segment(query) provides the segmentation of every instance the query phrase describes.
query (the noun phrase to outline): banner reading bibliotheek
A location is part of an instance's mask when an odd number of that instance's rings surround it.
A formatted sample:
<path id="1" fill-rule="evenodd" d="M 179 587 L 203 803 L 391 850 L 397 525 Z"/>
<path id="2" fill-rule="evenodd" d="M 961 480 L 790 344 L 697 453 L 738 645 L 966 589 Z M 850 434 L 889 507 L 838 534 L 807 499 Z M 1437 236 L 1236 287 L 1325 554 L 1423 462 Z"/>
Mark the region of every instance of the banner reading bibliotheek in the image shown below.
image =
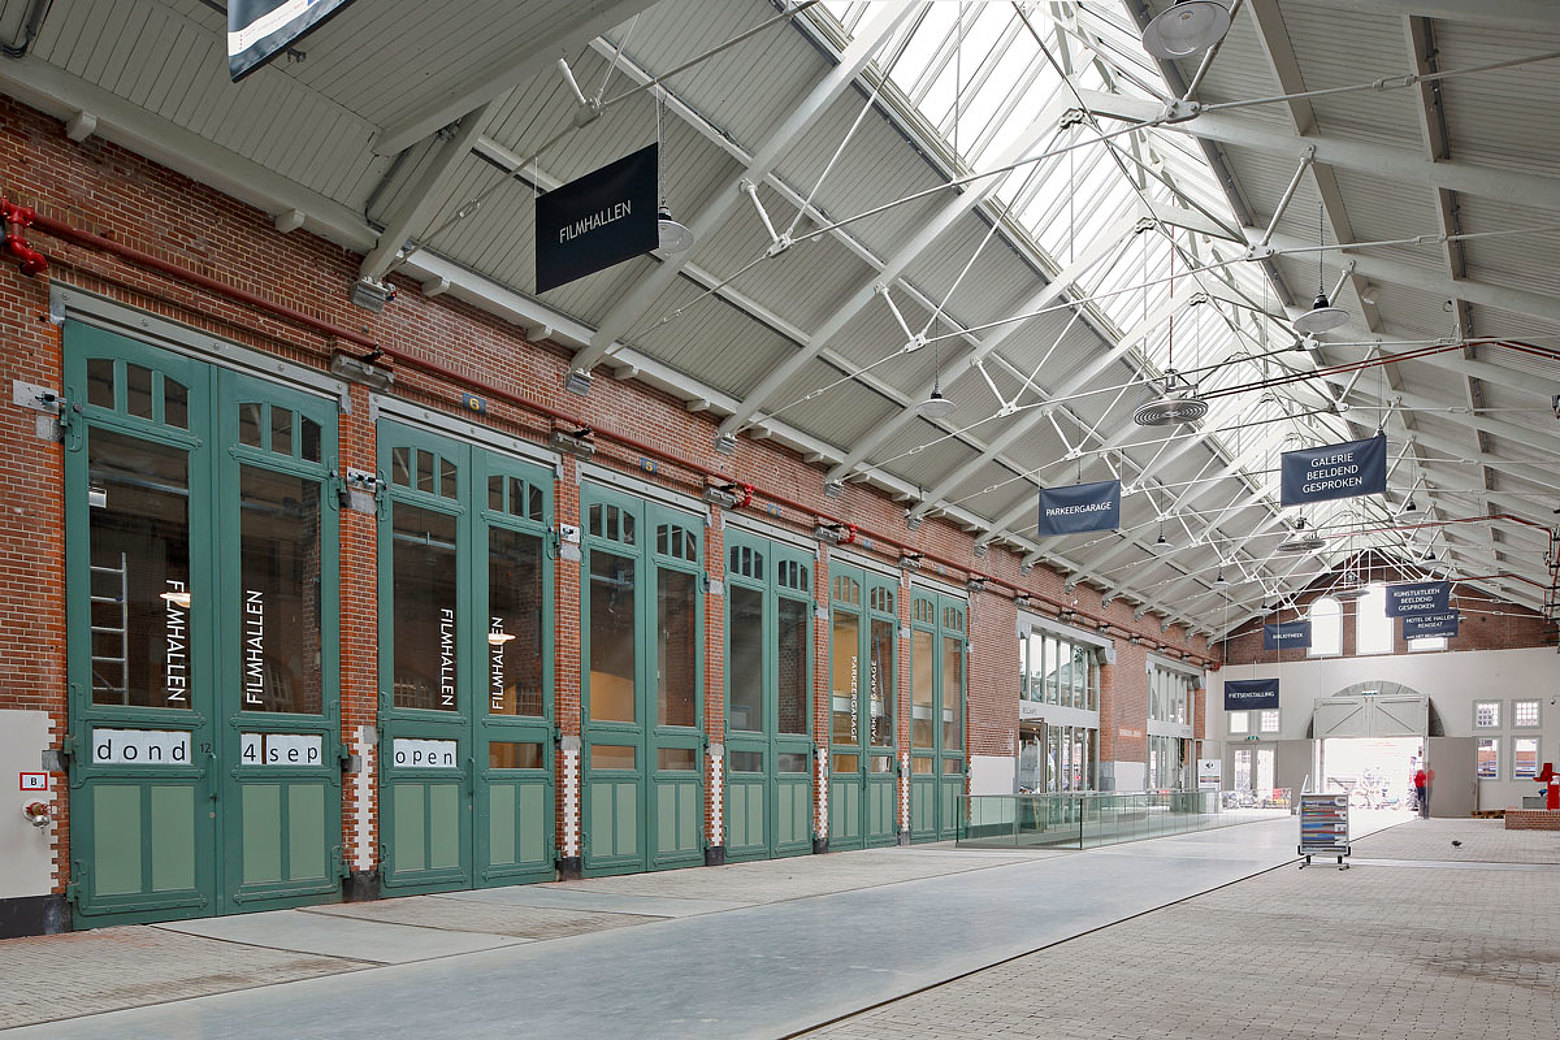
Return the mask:
<path id="1" fill-rule="evenodd" d="M 538 294 L 656 249 L 659 240 L 657 218 L 657 146 L 653 144 L 538 197 L 536 204 L 536 282 Z"/>
<path id="2" fill-rule="evenodd" d="M 1387 465 L 1386 438 L 1380 435 L 1363 440 L 1287 452 L 1281 455 L 1281 503 L 1282 507 L 1385 492 Z"/>
<path id="3" fill-rule="evenodd" d="M 1402 635 L 1406 639 L 1443 636 L 1448 637 L 1456 637 L 1459 631 L 1460 615 L 1459 611 L 1452 610 L 1441 613 L 1429 614 L 1406 614 L 1402 616 Z"/>
<path id="4" fill-rule="evenodd" d="M 1293 621 L 1264 625 L 1264 650 L 1279 650 L 1289 647 L 1307 648 L 1311 646 L 1312 638 L 1312 623 L 1308 621 Z"/>
<path id="5" fill-rule="evenodd" d="M 1224 684 L 1224 708 L 1228 711 L 1236 711 L 1252 709 L 1275 709 L 1279 707 L 1279 679 L 1268 679 L 1242 680 L 1226 680 Z"/>
<path id="6" fill-rule="evenodd" d="M 1386 614 L 1390 617 L 1413 615 L 1445 613 L 1449 608 L 1450 584 L 1444 581 L 1436 581 L 1404 585 L 1387 586 Z"/>
<path id="7" fill-rule="evenodd" d="M 1113 530 L 1120 526 L 1120 481 L 1112 480 L 1067 486 L 1041 489 L 1039 493 L 1038 535 L 1042 536 L 1061 535 L 1100 530 Z"/>

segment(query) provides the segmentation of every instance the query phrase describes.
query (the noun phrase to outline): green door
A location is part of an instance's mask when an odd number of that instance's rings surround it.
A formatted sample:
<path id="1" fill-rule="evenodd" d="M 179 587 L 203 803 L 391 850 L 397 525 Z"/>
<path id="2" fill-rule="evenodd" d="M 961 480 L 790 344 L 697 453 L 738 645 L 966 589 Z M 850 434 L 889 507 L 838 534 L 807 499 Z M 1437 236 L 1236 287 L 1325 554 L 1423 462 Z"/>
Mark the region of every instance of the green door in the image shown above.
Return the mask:
<path id="1" fill-rule="evenodd" d="M 949 840 L 956 836 L 958 796 L 963 793 L 965 752 L 963 744 L 966 670 L 965 601 L 918 588 L 912 593 L 911 708 L 911 830 L 913 841 Z"/>
<path id="2" fill-rule="evenodd" d="M 338 526 L 332 477 L 336 450 L 336 402 L 219 368 L 72 321 L 65 328 L 67 589 L 71 779 L 72 895 L 78 927 L 293 906 L 337 898 L 342 869 L 337 632 Z"/>
<path id="3" fill-rule="evenodd" d="M 830 564 L 831 603 L 830 756 L 828 808 L 830 849 L 851 849 L 895 843 L 898 835 L 896 750 L 895 746 L 896 642 L 895 584 L 890 578 L 847 565 Z"/>
<path id="4" fill-rule="evenodd" d="M 582 485 L 582 582 L 581 599 L 584 870 L 597 875 L 703 864 L 703 644 L 701 549 L 702 520 L 696 516 L 594 485 Z"/>
<path id="5" fill-rule="evenodd" d="M 380 473 L 386 492 L 380 523 L 381 821 L 384 887 L 402 893 L 546 880 L 553 878 L 553 586 L 551 550 L 552 474 L 546 470 L 476 446 L 385 420 L 378 430 Z"/>
<path id="6" fill-rule="evenodd" d="M 809 553 L 729 529 L 726 539 L 726 775 L 725 790 L 726 854 L 729 861 L 810 853 L 812 840 L 811 717 L 813 600 L 811 596 L 813 557 Z"/>

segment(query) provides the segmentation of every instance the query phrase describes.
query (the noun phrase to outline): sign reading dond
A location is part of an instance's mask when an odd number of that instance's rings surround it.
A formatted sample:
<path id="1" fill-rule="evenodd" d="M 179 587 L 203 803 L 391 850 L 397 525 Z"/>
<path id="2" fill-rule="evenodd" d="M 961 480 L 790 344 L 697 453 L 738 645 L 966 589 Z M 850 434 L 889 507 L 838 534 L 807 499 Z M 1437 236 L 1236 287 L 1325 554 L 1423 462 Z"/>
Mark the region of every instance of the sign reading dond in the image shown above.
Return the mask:
<path id="1" fill-rule="evenodd" d="M 1384 493 L 1386 488 L 1386 438 L 1379 435 L 1363 440 L 1286 452 L 1281 455 L 1281 506 L 1286 507 L 1314 502 Z"/>
<path id="2" fill-rule="evenodd" d="M 237 82 L 345 8 L 353 0 L 227 0 L 228 22 L 227 47 L 231 81 Z"/>
<path id="3" fill-rule="evenodd" d="M 657 203 L 657 146 L 653 144 L 538 197 L 536 204 L 536 264 L 537 292 L 543 292 L 643 254 L 658 246 Z"/>
<path id="4" fill-rule="evenodd" d="M 1099 530 L 1113 530 L 1119 527 L 1121 490 L 1119 481 L 1112 480 L 1067 486 L 1040 489 L 1039 496 L 1038 535 L 1043 537 Z"/>

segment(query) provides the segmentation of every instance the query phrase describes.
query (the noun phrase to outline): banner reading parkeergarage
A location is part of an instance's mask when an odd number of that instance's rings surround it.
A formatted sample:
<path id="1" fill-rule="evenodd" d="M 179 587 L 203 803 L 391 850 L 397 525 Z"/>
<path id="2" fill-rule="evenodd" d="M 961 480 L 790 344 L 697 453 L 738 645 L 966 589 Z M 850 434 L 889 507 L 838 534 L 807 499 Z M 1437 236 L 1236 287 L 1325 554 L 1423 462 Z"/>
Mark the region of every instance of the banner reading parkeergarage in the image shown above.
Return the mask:
<path id="1" fill-rule="evenodd" d="M 1038 534 L 1042 536 L 1062 535 L 1099 530 L 1114 530 L 1120 526 L 1120 481 L 1112 480 L 1041 489 L 1039 495 Z"/>
<path id="2" fill-rule="evenodd" d="M 1264 650 L 1280 650 L 1286 648 L 1310 648 L 1312 640 L 1312 623 L 1308 621 L 1294 621 L 1264 625 Z"/>
<path id="3" fill-rule="evenodd" d="M 536 285 L 540 293 L 643 254 L 658 246 L 657 209 L 657 146 L 653 144 L 542 195 L 536 200 Z"/>
<path id="4" fill-rule="evenodd" d="M 1379 435 L 1368 439 L 1282 453 L 1281 459 L 1281 505 L 1285 507 L 1385 492 L 1387 465 L 1386 437 Z"/>
<path id="5" fill-rule="evenodd" d="M 1458 636 L 1460 620 L 1460 611 L 1451 610 L 1442 613 L 1407 615 L 1402 615 L 1402 634 L 1404 639 L 1410 639 L 1442 636 L 1450 638 Z"/>
<path id="6" fill-rule="evenodd" d="M 1224 708 L 1228 711 L 1235 711 L 1257 709 L 1275 709 L 1279 707 L 1279 679 L 1268 679 L 1240 680 L 1226 680 L 1224 684 Z"/>
<path id="7" fill-rule="evenodd" d="M 1444 581 L 1436 581 L 1401 585 L 1387 586 L 1386 614 L 1390 617 L 1445 613 L 1449 608 L 1450 584 Z"/>

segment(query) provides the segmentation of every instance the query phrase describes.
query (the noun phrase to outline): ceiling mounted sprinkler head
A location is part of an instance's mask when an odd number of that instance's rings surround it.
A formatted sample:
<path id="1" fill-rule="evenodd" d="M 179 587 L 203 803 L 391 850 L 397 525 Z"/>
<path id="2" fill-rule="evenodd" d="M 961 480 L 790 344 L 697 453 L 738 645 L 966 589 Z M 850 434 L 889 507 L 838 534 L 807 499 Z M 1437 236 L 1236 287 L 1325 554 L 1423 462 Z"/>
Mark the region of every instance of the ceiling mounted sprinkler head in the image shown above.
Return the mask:
<path id="1" fill-rule="evenodd" d="M 684 252 L 694 244 L 695 237 L 691 229 L 675 220 L 667 207 L 663 205 L 658 209 L 657 222 L 659 241 L 659 250 L 664 253 L 673 254 Z"/>
<path id="2" fill-rule="evenodd" d="M 1349 313 L 1344 309 L 1330 305 L 1325 293 L 1318 293 L 1311 309 L 1294 320 L 1293 328 L 1303 335 L 1310 336 L 1337 328 L 1349 321 Z"/>
<path id="3" fill-rule="evenodd" d="M 1214 0 L 1178 0 L 1172 6 L 1152 19 L 1143 32 L 1143 47 L 1153 56 L 1167 60 L 1185 57 L 1205 50 L 1222 39 L 1230 27 L 1230 11 Z"/>

